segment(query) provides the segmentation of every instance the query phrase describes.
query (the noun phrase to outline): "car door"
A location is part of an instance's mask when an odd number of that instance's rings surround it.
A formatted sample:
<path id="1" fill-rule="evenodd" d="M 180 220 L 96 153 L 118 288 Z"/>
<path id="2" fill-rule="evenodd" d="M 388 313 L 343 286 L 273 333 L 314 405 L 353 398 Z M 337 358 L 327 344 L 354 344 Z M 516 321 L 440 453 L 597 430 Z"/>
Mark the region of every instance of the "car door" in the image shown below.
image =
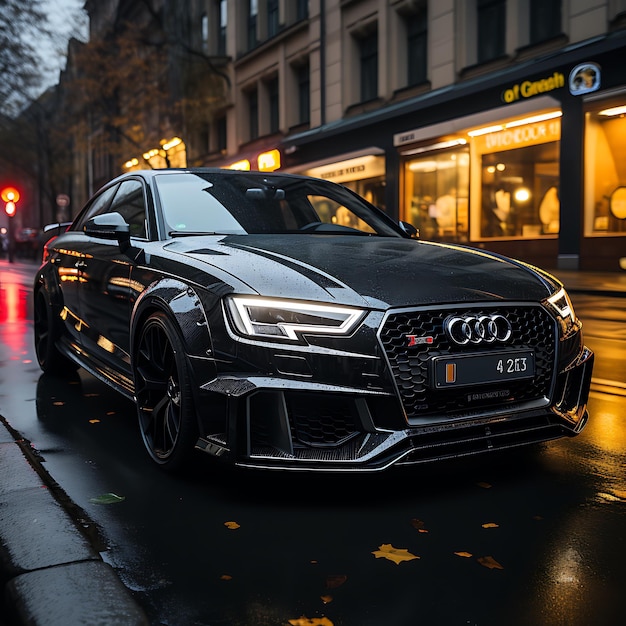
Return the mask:
<path id="1" fill-rule="evenodd" d="M 85 258 L 81 284 L 80 309 L 83 318 L 88 327 L 83 331 L 83 342 L 88 353 L 102 363 L 111 365 L 115 370 L 122 370 L 130 377 L 130 317 L 137 290 L 133 288 L 131 273 L 134 262 L 129 255 L 121 250 L 117 241 L 98 237 L 90 237 L 89 255 Z M 120 184 L 112 201 L 107 210 L 108 213 L 119 213 L 130 226 L 131 244 L 135 250 L 147 241 L 148 233 L 145 188 L 140 179 L 129 179 Z"/>
<path id="2" fill-rule="evenodd" d="M 55 265 L 63 302 L 63 308 L 61 314 L 68 334 L 77 344 L 82 345 L 82 337 L 85 325 L 80 308 L 80 291 L 84 276 L 84 272 L 90 252 L 90 243 L 83 231 L 84 223 L 94 215 L 107 211 L 118 185 L 114 185 L 106 189 L 94 197 L 84 209 L 81 214 L 69 230 L 64 233 L 53 245 L 55 257 Z"/>

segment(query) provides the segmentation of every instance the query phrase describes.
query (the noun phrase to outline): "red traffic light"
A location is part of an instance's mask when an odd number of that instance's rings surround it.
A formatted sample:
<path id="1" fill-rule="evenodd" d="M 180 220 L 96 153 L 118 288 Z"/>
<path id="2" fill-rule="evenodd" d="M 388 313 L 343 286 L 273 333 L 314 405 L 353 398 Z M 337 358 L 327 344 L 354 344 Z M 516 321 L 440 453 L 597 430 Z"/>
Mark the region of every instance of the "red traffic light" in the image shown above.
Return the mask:
<path id="1" fill-rule="evenodd" d="M 0 192 L 0 196 L 5 203 L 5 210 L 6 214 L 10 217 L 14 216 L 16 212 L 16 204 L 20 198 L 20 192 L 16 188 L 12 187 L 4 187 Z"/>
<path id="2" fill-rule="evenodd" d="M 7 187 L 2 189 L 0 193 L 0 197 L 1 197 L 3 201 L 16 203 L 20 198 L 20 192 L 16 188 L 12 187 Z"/>

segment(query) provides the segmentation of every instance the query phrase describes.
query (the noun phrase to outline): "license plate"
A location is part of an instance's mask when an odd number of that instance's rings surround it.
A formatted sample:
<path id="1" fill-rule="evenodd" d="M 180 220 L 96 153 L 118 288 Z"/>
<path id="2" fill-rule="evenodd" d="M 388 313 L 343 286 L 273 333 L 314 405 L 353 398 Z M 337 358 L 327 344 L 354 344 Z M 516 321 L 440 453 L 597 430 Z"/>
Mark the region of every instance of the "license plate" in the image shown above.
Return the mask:
<path id="1" fill-rule="evenodd" d="M 442 356 L 432 357 L 432 379 L 436 389 L 458 387 L 533 378 L 535 374 L 535 360 L 533 351 L 512 351 L 497 353 L 485 353 L 450 357 Z"/>

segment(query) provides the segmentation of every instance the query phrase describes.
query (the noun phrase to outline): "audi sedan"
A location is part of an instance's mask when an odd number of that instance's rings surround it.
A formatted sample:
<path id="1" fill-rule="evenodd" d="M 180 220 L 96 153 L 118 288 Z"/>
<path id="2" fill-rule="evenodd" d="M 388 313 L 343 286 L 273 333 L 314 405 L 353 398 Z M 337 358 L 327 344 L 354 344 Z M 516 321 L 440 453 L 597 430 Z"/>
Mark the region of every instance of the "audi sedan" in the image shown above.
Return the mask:
<path id="1" fill-rule="evenodd" d="M 136 403 L 140 436 L 151 459 L 164 468 L 178 471 L 196 449 L 236 466 L 292 470 L 373 471 L 516 447 L 579 434 L 588 419 L 587 402 L 594 356 L 584 344 L 581 326 L 563 285 L 552 275 L 521 262 L 468 247 L 420 240 L 409 225 L 397 222 L 342 185 L 297 175 L 205 169 L 136 171 L 117 178 L 98 191 L 70 226 L 47 244 L 34 284 L 36 354 L 42 371 L 57 375 L 82 367 Z"/>

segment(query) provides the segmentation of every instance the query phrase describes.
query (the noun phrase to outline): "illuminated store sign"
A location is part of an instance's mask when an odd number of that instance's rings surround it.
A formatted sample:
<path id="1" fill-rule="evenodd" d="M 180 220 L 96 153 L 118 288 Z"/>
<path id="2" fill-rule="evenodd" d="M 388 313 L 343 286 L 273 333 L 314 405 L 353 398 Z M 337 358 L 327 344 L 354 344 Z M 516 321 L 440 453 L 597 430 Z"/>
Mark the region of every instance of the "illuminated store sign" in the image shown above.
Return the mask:
<path id="1" fill-rule="evenodd" d="M 505 90 L 502 94 L 502 100 L 507 103 L 511 103 L 528 98 L 547 93 L 556 89 L 565 87 L 565 78 L 563 74 L 559 72 L 554 72 L 552 76 L 535 81 L 525 81 L 516 84 Z"/>
<path id="2" fill-rule="evenodd" d="M 475 137 L 474 140 L 478 153 L 485 153 L 489 152 L 522 147 L 559 140 L 561 128 L 560 119 L 555 118 L 549 121 L 521 126 L 513 128 L 507 128 L 497 132 L 487 133 L 479 137 Z"/>
<path id="3" fill-rule="evenodd" d="M 308 175 L 329 180 L 340 183 L 355 180 L 362 180 L 384 175 L 384 158 L 372 155 L 348 160 L 327 165 L 311 169 L 304 172 Z"/>

